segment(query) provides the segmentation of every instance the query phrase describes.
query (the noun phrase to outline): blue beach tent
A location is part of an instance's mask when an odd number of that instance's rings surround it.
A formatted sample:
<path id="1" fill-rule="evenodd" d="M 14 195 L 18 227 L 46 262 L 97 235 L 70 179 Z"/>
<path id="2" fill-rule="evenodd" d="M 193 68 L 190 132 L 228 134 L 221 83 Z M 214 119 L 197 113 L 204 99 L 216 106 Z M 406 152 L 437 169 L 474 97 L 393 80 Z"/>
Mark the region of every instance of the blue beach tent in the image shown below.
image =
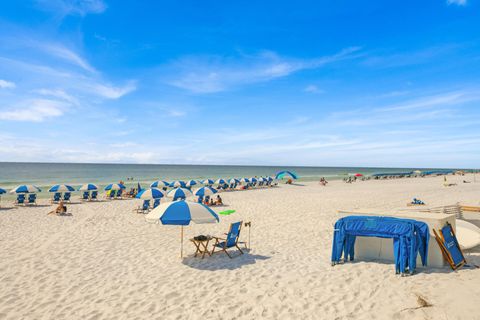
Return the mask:
<path id="1" fill-rule="evenodd" d="M 286 176 L 289 176 L 294 179 L 298 179 L 298 177 L 296 173 L 289 171 L 281 171 L 277 173 L 275 178 L 278 179 L 282 179 Z"/>
<path id="2" fill-rule="evenodd" d="M 361 236 L 387 238 L 393 238 L 393 247 L 396 272 L 404 274 L 407 270 L 411 273 L 415 272 L 416 266 L 417 255 L 420 254 L 422 265 L 426 267 L 428 254 L 429 232 L 427 223 L 409 219 L 403 219 L 388 217 L 364 216 L 348 216 L 338 220 L 335 224 L 332 251 L 332 264 L 334 265 L 340 262 L 343 254 L 344 261 L 354 261 L 354 249 L 356 237 Z"/>

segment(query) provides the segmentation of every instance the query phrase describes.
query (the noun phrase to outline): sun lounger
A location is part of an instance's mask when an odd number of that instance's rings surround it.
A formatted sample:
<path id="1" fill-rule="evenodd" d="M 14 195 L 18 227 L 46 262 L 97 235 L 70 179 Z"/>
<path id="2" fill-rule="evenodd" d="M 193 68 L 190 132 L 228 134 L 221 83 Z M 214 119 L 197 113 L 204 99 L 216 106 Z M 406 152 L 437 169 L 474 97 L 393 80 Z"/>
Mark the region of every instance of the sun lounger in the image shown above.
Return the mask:
<path id="1" fill-rule="evenodd" d="M 226 249 L 235 248 L 242 254 L 244 253 L 238 245 L 240 243 L 244 243 L 238 241 L 239 239 L 241 229 L 243 221 L 239 221 L 241 222 L 232 223 L 230 227 L 229 231 L 226 235 L 226 238 L 214 237 L 215 241 L 214 246 L 213 244 L 212 254 L 214 253 L 216 248 L 221 250 L 220 252 L 224 252 L 229 258 L 233 258 Z"/>
<path id="2" fill-rule="evenodd" d="M 17 205 L 25 205 L 25 194 L 18 194 L 14 204 Z"/>
<path id="3" fill-rule="evenodd" d="M 149 211 L 150 207 L 150 200 L 144 200 L 142 206 L 137 208 L 136 211 L 138 213 L 145 213 Z"/>
<path id="4" fill-rule="evenodd" d="M 54 193 L 53 197 L 50 202 L 53 203 L 58 203 L 60 201 L 61 197 L 61 193 L 57 192 L 55 193 Z"/>

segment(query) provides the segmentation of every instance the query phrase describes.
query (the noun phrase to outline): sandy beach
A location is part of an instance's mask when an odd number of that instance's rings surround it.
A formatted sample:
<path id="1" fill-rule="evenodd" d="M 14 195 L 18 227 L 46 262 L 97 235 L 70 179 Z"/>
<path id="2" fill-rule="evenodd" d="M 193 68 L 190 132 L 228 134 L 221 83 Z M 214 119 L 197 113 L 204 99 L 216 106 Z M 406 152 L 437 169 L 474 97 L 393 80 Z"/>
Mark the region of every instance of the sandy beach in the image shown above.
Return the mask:
<path id="1" fill-rule="evenodd" d="M 73 204 L 68 205 L 70 217 L 46 216 L 52 206 L 43 198 L 37 207 L 8 208 L 12 202 L 3 201 L 0 211 L 0 319 L 451 319 L 480 319 L 480 269 L 463 268 L 455 273 L 449 269 L 419 268 L 414 276 L 402 277 L 395 275 L 393 263 L 362 261 L 331 267 L 330 261 L 333 226 L 339 209 L 377 208 L 387 211 L 403 207 L 415 196 L 434 206 L 457 203 L 480 205 L 480 183 L 461 184 L 464 179 L 472 181 L 472 176 L 448 178 L 458 186 L 444 187 L 442 177 L 357 182 L 352 184 L 334 181 L 325 187 L 313 182 L 285 185 L 274 188 L 222 193 L 226 208 L 238 211 L 230 216 L 221 216 L 220 223 L 213 225 L 191 225 L 185 228 L 185 258 L 179 259 L 180 228 L 146 223 L 143 215 L 132 212 L 141 200 L 123 200 L 80 203 L 76 194 Z M 239 220 L 251 221 L 251 250 L 231 260 L 223 253 L 202 259 L 192 257 L 194 246 L 186 240 L 198 234 L 223 235 L 231 223 Z M 480 265 L 480 247 L 466 251 L 467 262 Z M 419 308 L 418 296 L 423 297 L 432 307 Z M 248 228 L 242 231 L 241 240 L 248 241 Z"/>

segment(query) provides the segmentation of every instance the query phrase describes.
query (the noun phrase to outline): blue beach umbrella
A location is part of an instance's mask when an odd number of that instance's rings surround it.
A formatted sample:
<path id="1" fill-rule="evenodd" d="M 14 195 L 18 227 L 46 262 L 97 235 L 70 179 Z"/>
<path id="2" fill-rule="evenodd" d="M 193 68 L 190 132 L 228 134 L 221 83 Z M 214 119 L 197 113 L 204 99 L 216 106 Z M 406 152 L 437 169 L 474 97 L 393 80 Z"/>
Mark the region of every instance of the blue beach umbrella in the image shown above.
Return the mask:
<path id="1" fill-rule="evenodd" d="M 210 187 L 206 186 L 206 187 L 199 188 L 195 193 L 196 196 L 201 196 L 203 197 L 207 195 L 212 195 L 218 192 L 218 191 Z"/>
<path id="2" fill-rule="evenodd" d="M 118 184 L 114 183 L 116 184 L 110 184 L 106 186 L 104 190 L 108 191 L 111 190 L 121 190 L 127 188 L 122 184 Z"/>
<path id="3" fill-rule="evenodd" d="M 20 185 L 10 191 L 10 193 L 32 193 L 41 192 L 40 188 L 36 187 L 38 186 L 30 185 Z"/>
<path id="4" fill-rule="evenodd" d="M 202 181 L 202 184 L 207 185 L 212 185 L 216 182 L 211 179 L 206 179 Z"/>
<path id="5" fill-rule="evenodd" d="M 0 189 L 0 194 L 5 194 L 6 192 L 7 191 L 1 188 Z"/>
<path id="6" fill-rule="evenodd" d="M 52 192 L 71 192 L 75 191 L 75 188 L 69 185 L 62 184 L 58 184 L 53 186 L 47 191 Z"/>
<path id="7" fill-rule="evenodd" d="M 239 183 L 239 180 L 235 178 L 232 178 L 228 180 L 229 184 L 232 184 Z"/>
<path id="8" fill-rule="evenodd" d="M 181 258 L 183 258 L 183 227 L 193 222 L 197 224 L 215 223 L 219 222 L 219 217 L 213 210 L 202 204 L 194 202 L 185 201 L 181 200 L 182 201 L 170 202 L 161 204 L 145 216 L 146 222 L 159 222 L 165 225 L 181 225 Z"/>
<path id="9" fill-rule="evenodd" d="M 185 199 L 187 197 L 192 195 L 192 193 L 190 190 L 183 188 L 176 188 L 171 190 L 167 193 L 167 197 L 175 199 L 181 198 Z"/>
<path id="10" fill-rule="evenodd" d="M 258 182 L 258 179 L 254 177 L 250 178 L 250 180 L 253 184 L 254 183 Z"/>
<path id="11" fill-rule="evenodd" d="M 85 184 L 81 186 L 78 190 L 81 191 L 91 191 L 98 190 L 98 186 L 97 185 L 88 183 L 89 184 Z"/>
<path id="12" fill-rule="evenodd" d="M 151 184 L 150 187 L 161 188 L 165 187 L 169 187 L 170 185 L 170 183 L 166 181 L 160 180 L 158 181 L 156 181 Z"/>
<path id="13" fill-rule="evenodd" d="M 164 197 L 165 195 L 163 191 L 157 188 L 151 188 L 149 189 L 145 189 L 141 191 L 137 194 L 136 198 L 141 199 L 156 199 Z"/>
<path id="14" fill-rule="evenodd" d="M 215 183 L 215 184 L 222 185 L 227 183 L 225 179 L 220 178 L 216 180 Z"/>
<path id="15" fill-rule="evenodd" d="M 242 178 L 238 180 L 240 181 L 238 182 L 245 183 L 250 183 L 250 180 L 247 178 Z"/>
<path id="16" fill-rule="evenodd" d="M 186 185 L 184 181 L 176 180 L 178 181 L 173 181 L 170 185 L 170 187 L 178 188 L 182 188 L 186 187 Z"/>
<path id="17" fill-rule="evenodd" d="M 293 179 L 298 179 L 298 177 L 294 172 L 288 171 L 281 171 L 276 174 L 276 179 L 282 179 L 287 176 L 291 177 Z"/>
<path id="18" fill-rule="evenodd" d="M 188 187 L 191 187 L 198 184 L 198 182 L 194 180 L 191 180 L 187 181 L 185 185 Z"/>
<path id="19" fill-rule="evenodd" d="M 271 176 L 267 176 L 269 177 L 266 177 L 267 181 L 269 181 L 270 182 L 274 180 Z"/>

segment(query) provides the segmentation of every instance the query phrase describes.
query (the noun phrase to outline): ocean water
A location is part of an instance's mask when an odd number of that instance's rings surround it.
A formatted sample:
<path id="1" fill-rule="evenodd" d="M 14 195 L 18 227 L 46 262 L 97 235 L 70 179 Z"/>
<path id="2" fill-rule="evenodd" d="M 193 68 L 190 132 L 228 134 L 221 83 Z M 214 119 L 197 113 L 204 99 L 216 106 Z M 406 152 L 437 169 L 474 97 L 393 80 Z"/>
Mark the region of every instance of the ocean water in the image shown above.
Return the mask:
<path id="1" fill-rule="evenodd" d="M 61 183 L 77 186 L 86 183 L 94 183 L 100 186 L 104 186 L 110 183 L 116 183 L 123 179 L 127 186 L 133 186 L 139 183 L 144 187 L 157 180 L 166 180 L 166 181 L 195 179 L 199 180 L 207 178 L 215 179 L 220 178 L 263 176 L 273 176 L 277 172 L 283 170 L 293 171 L 299 175 L 301 181 L 314 181 L 323 176 L 330 180 L 343 178 L 346 174 L 359 172 L 366 175 L 374 173 L 403 172 L 415 170 L 428 170 L 432 168 L 372 168 L 350 167 L 326 167 L 248 166 L 198 165 L 169 165 L 127 164 L 89 164 L 55 163 L 6 163 L 0 162 L 0 188 L 10 189 L 20 184 L 35 184 L 44 191 L 54 184 Z"/>

